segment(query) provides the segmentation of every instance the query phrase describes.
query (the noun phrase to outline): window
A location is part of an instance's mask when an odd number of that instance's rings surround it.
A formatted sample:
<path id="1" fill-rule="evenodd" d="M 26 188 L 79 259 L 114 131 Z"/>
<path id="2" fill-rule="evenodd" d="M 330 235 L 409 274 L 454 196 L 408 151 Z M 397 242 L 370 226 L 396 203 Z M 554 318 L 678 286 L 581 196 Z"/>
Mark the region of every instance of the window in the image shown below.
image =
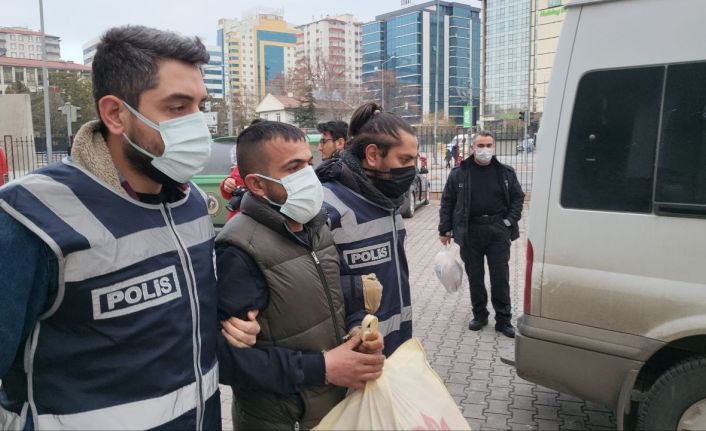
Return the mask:
<path id="1" fill-rule="evenodd" d="M 281 115 L 278 111 L 278 113 L 276 113 L 276 121 L 279 122 L 281 121 Z"/>
<path id="2" fill-rule="evenodd" d="M 703 85 L 703 78 L 706 74 L 706 62 L 701 63 L 674 65 L 668 67 L 660 138 L 655 196 L 657 212 L 706 215 L 706 89 Z"/>
<path id="3" fill-rule="evenodd" d="M 24 69 L 16 69 L 15 72 L 15 81 L 23 82 L 25 81 L 24 77 L 25 79 Z"/>
<path id="4" fill-rule="evenodd" d="M 634 212 L 651 212 L 651 207 L 655 156 L 661 92 L 664 67 L 645 68 L 592 72 L 584 76 L 579 83 L 568 138 L 561 198 L 562 205 L 569 208 Z"/>

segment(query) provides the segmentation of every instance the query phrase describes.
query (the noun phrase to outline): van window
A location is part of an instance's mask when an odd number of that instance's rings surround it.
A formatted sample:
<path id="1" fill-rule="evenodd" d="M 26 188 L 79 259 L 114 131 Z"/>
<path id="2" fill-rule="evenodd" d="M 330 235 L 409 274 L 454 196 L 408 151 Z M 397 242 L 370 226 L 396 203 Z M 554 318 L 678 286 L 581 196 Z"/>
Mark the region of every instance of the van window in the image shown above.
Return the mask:
<path id="1" fill-rule="evenodd" d="M 641 68 L 592 72 L 585 75 L 579 83 L 570 128 L 567 146 L 561 198 L 561 204 L 568 208 L 633 212 L 651 212 L 652 203 L 654 168 L 664 67 Z"/>
<path id="2" fill-rule="evenodd" d="M 706 79 L 706 62 L 669 66 L 667 76 L 662 119 L 655 199 L 658 212 L 706 215 L 706 87 L 703 83 Z"/>

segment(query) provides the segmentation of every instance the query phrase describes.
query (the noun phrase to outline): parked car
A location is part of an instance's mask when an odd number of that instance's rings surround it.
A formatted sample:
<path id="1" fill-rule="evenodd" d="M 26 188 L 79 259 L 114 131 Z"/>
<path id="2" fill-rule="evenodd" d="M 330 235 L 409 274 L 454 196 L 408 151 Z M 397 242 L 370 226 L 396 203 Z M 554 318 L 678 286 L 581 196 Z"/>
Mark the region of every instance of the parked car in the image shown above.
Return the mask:
<path id="1" fill-rule="evenodd" d="M 611 407 L 616 413 L 618 429 L 685 430 L 706 429 L 706 203 L 706 50 L 702 41 L 706 39 L 706 1 L 684 0 L 667 3 L 660 0 L 578 0 L 568 3 L 539 134 L 542 149 L 537 153 L 529 219 L 523 317 L 519 318 L 515 352 L 517 374 L 523 379 Z"/>
<path id="2" fill-rule="evenodd" d="M 236 162 L 235 157 L 235 149 L 236 137 L 229 136 L 225 137 L 215 138 L 211 147 L 211 154 L 202 172 L 193 177 L 192 181 L 204 191 L 208 198 L 208 212 L 213 221 L 214 227 L 222 227 L 226 221 L 227 212 L 226 205 L 228 202 L 222 198 L 220 191 L 220 184 L 231 172 Z"/>
<path id="3" fill-rule="evenodd" d="M 409 218 L 413 217 L 417 207 L 428 204 L 430 196 L 430 188 L 429 173 L 427 167 L 427 158 L 426 153 L 420 152 L 417 161 L 417 174 L 408 192 L 406 193 L 404 202 L 400 208 L 401 215 L 405 218 Z"/>
<path id="4" fill-rule="evenodd" d="M 534 151 L 534 139 L 533 137 L 523 138 L 520 142 L 519 141 L 516 148 L 518 153 L 519 152 L 525 152 L 530 153 Z"/>

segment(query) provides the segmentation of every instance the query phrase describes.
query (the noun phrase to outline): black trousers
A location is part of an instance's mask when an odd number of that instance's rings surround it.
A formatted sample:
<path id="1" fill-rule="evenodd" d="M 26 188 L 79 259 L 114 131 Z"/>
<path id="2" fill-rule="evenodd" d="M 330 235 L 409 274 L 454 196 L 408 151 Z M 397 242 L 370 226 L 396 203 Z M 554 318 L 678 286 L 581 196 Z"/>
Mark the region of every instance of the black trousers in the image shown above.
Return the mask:
<path id="1" fill-rule="evenodd" d="M 488 297 L 485 285 L 485 269 L 484 260 L 487 259 L 491 286 L 491 300 L 495 313 L 496 324 L 510 323 L 511 317 L 511 306 L 509 281 L 510 237 L 510 228 L 506 227 L 502 221 L 486 224 L 469 224 L 467 236 L 463 241 L 461 248 L 461 257 L 464 263 L 469 282 L 473 316 L 477 319 L 486 319 L 489 314 L 487 307 Z"/>

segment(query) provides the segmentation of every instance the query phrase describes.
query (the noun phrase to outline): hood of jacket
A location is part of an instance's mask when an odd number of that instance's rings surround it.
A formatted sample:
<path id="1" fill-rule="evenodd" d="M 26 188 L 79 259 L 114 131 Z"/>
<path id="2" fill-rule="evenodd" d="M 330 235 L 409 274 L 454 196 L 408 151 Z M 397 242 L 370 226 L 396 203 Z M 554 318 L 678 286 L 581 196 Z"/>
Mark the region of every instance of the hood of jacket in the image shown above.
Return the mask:
<path id="1" fill-rule="evenodd" d="M 114 164 L 104 137 L 100 131 L 101 127 L 100 121 L 96 120 L 87 123 L 82 126 L 74 137 L 74 141 L 71 150 L 71 158 L 74 163 L 84 168 L 119 193 L 129 196 L 125 190 L 121 185 L 120 176 L 117 169 Z"/>
<path id="2" fill-rule="evenodd" d="M 316 168 L 316 172 L 321 182 L 337 181 L 379 206 L 390 209 L 398 208 L 404 201 L 404 195 L 398 198 L 393 200 L 383 194 L 371 184 L 357 157 L 347 150 L 343 150 L 338 157 L 323 162 Z"/>

